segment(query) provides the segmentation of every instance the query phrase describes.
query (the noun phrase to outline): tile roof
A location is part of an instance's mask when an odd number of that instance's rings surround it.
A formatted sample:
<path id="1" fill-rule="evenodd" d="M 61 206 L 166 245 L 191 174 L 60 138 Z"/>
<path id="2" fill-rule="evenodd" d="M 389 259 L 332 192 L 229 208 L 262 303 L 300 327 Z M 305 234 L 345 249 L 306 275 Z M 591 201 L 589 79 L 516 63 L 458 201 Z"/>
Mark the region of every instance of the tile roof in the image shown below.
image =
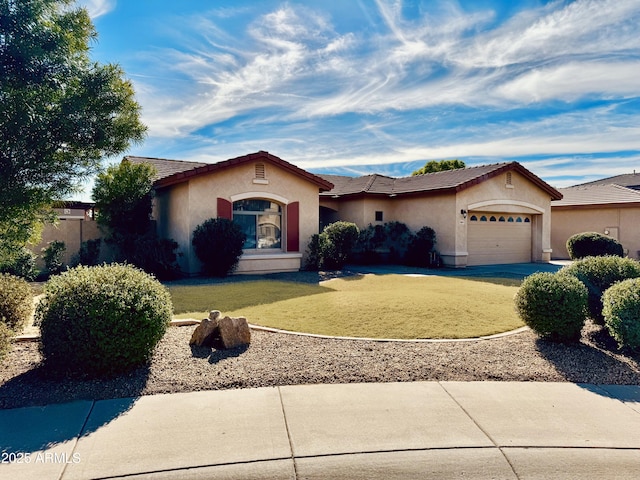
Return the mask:
<path id="1" fill-rule="evenodd" d="M 177 160 L 163 159 L 146 157 L 128 156 L 124 158 L 132 163 L 148 163 L 153 165 L 156 169 L 157 173 L 154 179 L 156 181 L 175 174 L 207 165 L 206 163 Z"/>
<path id="2" fill-rule="evenodd" d="M 630 174 L 624 174 L 606 178 L 590 182 L 585 183 L 577 186 L 583 186 L 604 185 L 615 184 L 621 186 L 630 188 L 636 190 L 640 190 L 640 173 L 636 174 L 634 169 L 634 173 Z"/>
<path id="3" fill-rule="evenodd" d="M 548 192 L 552 199 L 559 199 L 563 196 L 555 189 L 516 162 L 507 162 L 426 174 L 408 177 L 394 178 L 376 174 L 359 177 L 347 177 L 332 175 L 320 175 L 335 185 L 331 191 L 321 193 L 322 196 L 338 196 L 364 194 L 398 195 L 429 192 L 438 193 L 457 192 L 486 180 L 507 171 L 516 170 L 544 190 Z"/>
<path id="4" fill-rule="evenodd" d="M 603 206 L 622 205 L 628 205 L 635 204 L 640 205 L 640 191 L 614 184 L 599 184 L 591 182 L 592 183 L 559 189 L 563 196 L 562 200 L 552 202 L 552 207 Z"/>
<path id="5" fill-rule="evenodd" d="M 158 172 L 154 184 L 157 189 L 184 182 L 196 176 L 207 174 L 249 162 L 267 162 L 276 165 L 317 185 L 322 192 L 331 189 L 334 185 L 321 177 L 311 173 L 283 160 L 276 156 L 264 151 L 254 153 L 211 164 L 207 163 L 129 156 L 123 159 L 136 163 L 150 163 L 155 166 Z"/>

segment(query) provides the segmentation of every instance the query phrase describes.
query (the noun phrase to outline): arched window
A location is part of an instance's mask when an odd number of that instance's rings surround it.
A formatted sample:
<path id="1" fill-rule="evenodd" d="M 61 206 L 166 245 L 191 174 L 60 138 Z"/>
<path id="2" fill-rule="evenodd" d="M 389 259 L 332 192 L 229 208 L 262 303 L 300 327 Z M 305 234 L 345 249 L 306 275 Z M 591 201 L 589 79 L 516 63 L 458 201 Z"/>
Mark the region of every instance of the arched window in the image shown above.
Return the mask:
<path id="1" fill-rule="evenodd" d="M 272 201 L 260 199 L 247 199 L 233 202 L 233 220 L 240 225 L 246 236 L 244 249 L 280 249 L 282 244 L 281 236 L 282 230 L 282 208 L 279 204 Z"/>
<path id="2" fill-rule="evenodd" d="M 506 220 L 504 216 L 500 216 L 498 221 L 501 222 L 505 222 Z"/>
<path id="3" fill-rule="evenodd" d="M 491 216 L 489 220 L 490 222 L 494 222 L 496 221 L 496 217 L 495 216 Z"/>
<path id="4" fill-rule="evenodd" d="M 514 218 L 510 216 L 507 221 L 508 222 L 510 223 L 514 222 Z"/>
<path id="5" fill-rule="evenodd" d="M 524 222 L 526 223 L 530 223 L 530 219 L 527 217 L 525 217 Z"/>
<path id="6" fill-rule="evenodd" d="M 470 218 L 470 221 L 478 221 L 478 219 L 476 215 L 472 215 Z"/>
<path id="7" fill-rule="evenodd" d="M 485 222 L 487 221 L 487 217 L 484 215 L 482 215 L 480 219 L 481 222 Z"/>
<path id="8" fill-rule="evenodd" d="M 522 219 L 521 217 L 517 217 L 516 222 L 517 223 L 522 223 Z"/>

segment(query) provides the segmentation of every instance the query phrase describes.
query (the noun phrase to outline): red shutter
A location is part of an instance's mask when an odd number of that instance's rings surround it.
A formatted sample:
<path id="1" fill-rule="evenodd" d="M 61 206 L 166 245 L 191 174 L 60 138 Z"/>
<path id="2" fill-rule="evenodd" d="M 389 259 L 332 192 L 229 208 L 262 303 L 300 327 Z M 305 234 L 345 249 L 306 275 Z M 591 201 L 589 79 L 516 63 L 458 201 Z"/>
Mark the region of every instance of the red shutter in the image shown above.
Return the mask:
<path id="1" fill-rule="evenodd" d="M 292 252 L 299 252 L 299 202 L 294 202 L 287 205 L 287 230 L 286 234 L 287 238 L 287 251 Z"/>
<path id="2" fill-rule="evenodd" d="M 231 220 L 233 219 L 232 210 L 232 203 L 227 200 L 223 198 L 217 198 L 217 218 L 223 218 Z"/>

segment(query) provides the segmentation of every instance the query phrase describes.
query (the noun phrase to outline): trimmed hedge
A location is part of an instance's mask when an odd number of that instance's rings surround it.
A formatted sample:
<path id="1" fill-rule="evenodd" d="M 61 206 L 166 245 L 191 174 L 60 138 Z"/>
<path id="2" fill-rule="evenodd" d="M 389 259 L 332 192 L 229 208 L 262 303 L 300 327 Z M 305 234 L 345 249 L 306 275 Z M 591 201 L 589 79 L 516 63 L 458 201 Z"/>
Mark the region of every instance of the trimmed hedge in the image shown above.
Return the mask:
<path id="1" fill-rule="evenodd" d="M 580 337 L 585 318 L 587 305 L 587 289 L 580 281 L 571 276 L 554 274 L 546 272 L 539 272 L 526 277 L 515 297 L 515 304 L 518 314 L 529 327 L 541 336 L 552 341 L 561 342 L 576 342 Z"/>
<path id="2" fill-rule="evenodd" d="M 243 247 L 246 237 L 240 226 L 231 220 L 222 218 L 211 218 L 196 227 L 193 233 L 192 244 L 197 257 L 202 262 L 204 275 L 223 277 L 231 273 L 236 269 L 243 251 Z"/>
<path id="3" fill-rule="evenodd" d="M 44 295 L 36 310 L 36 318 L 41 330 L 41 350 L 45 365 L 54 371 L 92 376 L 110 375 L 127 371 L 148 361 L 171 321 L 173 308 L 170 295 L 166 288 L 150 275 L 130 265 L 113 264 L 93 267 L 80 266 L 51 278 L 45 286 Z"/>
<path id="4" fill-rule="evenodd" d="M 627 279 L 640 277 L 640 262 L 629 258 L 623 258 L 615 256 L 603 256 L 599 257 L 589 257 L 579 260 L 562 268 L 559 273 L 574 276 L 584 284 L 588 290 L 588 301 L 589 315 L 594 322 L 600 325 L 604 325 L 604 318 L 602 314 L 602 296 L 605 291 L 614 284 Z"/>
<path id="5" fill-rule="evenodd" d="M 0 275 L 0 323 L 4 323 L 8 328 L 16 333 L 20 333 L 29 319 L 33 310 L 33 294 L 31 288 L 27 282 L 23 279 L 13 275 L 4 273 Z"/>
<path id="6" fill-rule="evenodd" d="M 624 257 L 623 246 L 616 240 L 608 236 L 595 232 L 585 232 L 574 235 L 568 239 L 566 246 L 571 259 L 576 260 L 591 256 L 613 256 Z"/>
<path id="7" fill-rule="evenodd" d="M 614 285 L 605 291 L 603 298 L 603 312 L 605 324 L 612 337 L 617 341 L 619 346 L 634 349 L 640 349 L 640 279 L 636 278 L 622 281 Z"/>

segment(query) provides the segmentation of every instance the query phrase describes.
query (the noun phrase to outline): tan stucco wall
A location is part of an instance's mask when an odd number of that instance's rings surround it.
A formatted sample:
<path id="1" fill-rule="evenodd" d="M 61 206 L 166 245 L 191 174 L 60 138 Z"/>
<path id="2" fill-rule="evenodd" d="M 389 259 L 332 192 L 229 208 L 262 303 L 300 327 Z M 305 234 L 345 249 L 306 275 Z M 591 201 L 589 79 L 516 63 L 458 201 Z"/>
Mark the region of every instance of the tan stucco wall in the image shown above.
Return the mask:
<path id="1" fill-rule="evenodd" d="M 194 229 L 209 218 L 217 217 L 217 198 L 223 198 L 230 202 L 246 198 L 260 198 L 274 200 L 283 206 L 283 228 L 286 224 L 286 205 L 293 202 L 300 202 L 299 232 L 300 244 L 300 253 L 304 253 L 310 237 L 318 231 L 319 217 L 319 190 L 317 185 L 267 162 L 259 162 L 266 164 L 266 182 L 255 180 L 255 163 L 250 162 L 209 174 L 196 177 L 186 182 L 160 190 L 157 195 L 154 213 L 160 234 L 174 239 L 178 244 L 183 256 L 180 260 L 180 265 L 183 271 L 190 274 L 198 273 L 201 268 L 200 263 L 192 250 L 191 237 Z M 283 269 L 291 269 L 291 259 L 282 259 Z M 267 263 L 271 265 L 274 261 L 269 262 L 250 262 L 262 267 Z M 240 265 L 239 271 L 247 271 L 247 266 Z"/>
<path id="2" fill-rule="evenodd" d="M 633 207 L 624 208 L 576 208 L 568 210 L 552 208 L 551 244 L 553 249 L 552 259 L 568 259 L 569 257 L 566 247 L 567 240 L 573 235 L 584 232 L 596 232 L 604 234 L 607 230 L 611 236 L 619 241 L 627 252 L 629 257 L 639 259 L 638 252 L 640 250 L 640 207 Z"/>

